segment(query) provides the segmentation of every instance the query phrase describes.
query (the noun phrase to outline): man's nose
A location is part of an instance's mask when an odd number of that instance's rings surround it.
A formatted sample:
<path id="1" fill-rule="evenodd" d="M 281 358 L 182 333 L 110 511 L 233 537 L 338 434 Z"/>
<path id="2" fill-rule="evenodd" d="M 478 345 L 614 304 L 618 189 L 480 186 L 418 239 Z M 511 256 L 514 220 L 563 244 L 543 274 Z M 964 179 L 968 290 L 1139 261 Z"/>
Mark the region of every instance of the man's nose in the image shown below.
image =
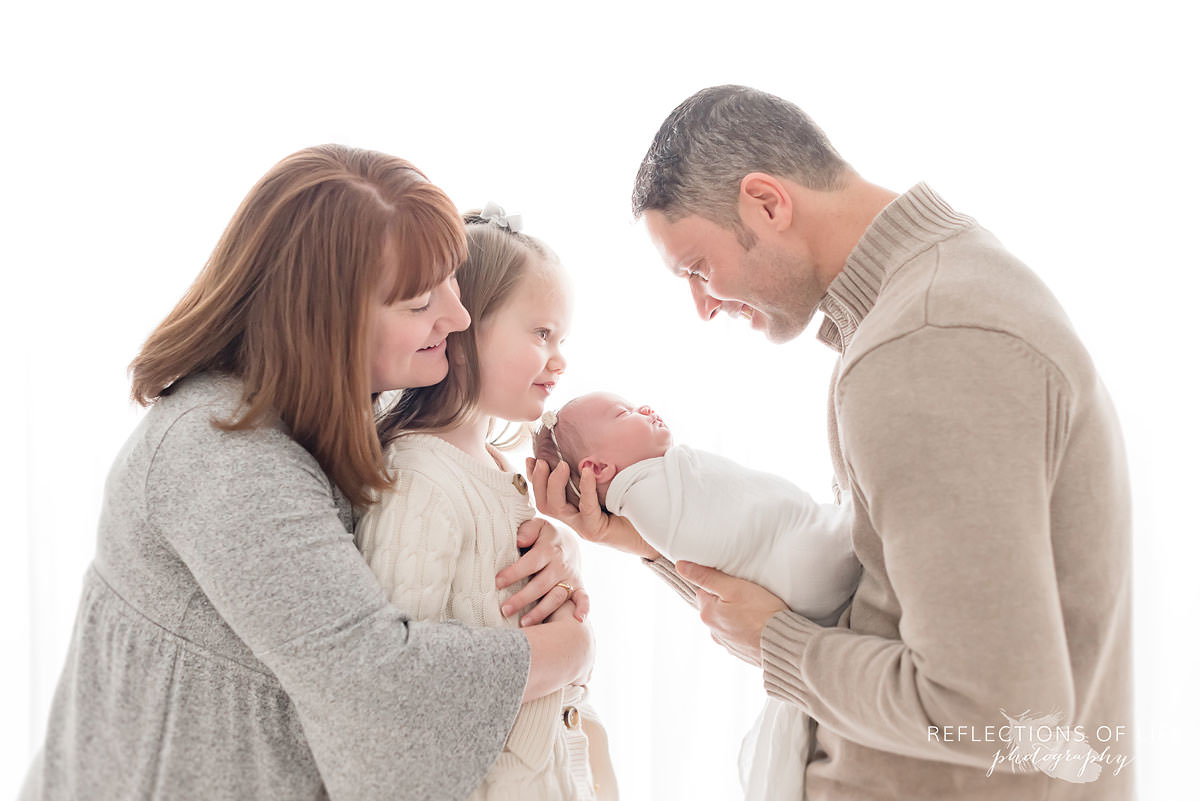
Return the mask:
<path id="1" fill-rule="evenodd" d="M 720 302 L 709 296 L 704 290 L 701 282 L 696 280 L 691 280 L 691 291 L 694 303 L 698 313 L 702 320 L 708 321 L 714 318 L 720 309 Z"/>

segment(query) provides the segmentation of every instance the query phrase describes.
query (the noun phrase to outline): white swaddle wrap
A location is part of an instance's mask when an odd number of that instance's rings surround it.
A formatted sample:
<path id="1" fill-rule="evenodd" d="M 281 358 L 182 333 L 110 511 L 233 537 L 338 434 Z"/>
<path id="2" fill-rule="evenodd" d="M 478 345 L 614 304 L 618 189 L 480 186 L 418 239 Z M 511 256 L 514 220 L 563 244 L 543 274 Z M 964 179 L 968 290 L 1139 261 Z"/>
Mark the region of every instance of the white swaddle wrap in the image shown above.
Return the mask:
<path id="1" fill-rule="evenodd" d="M 853 553 L 850 534 L 851 507 L 818 503 L 797 486 L 775 475 L 745 468 L 726 458 L 684 446 L 674 446 L 662 457 L 641 461 L 621 471 L 611 482 L 605 504 L 611 512 L 627 517 L 650 545 L 674 560 L 682 559 L 713 567 L 758 584 L 781 598 L 792 610 L 822 625 L 834 624 L 855 590 L 862 567 Z M 756 723 L 744 739 L 738 763 L 747 801 L 771 801 L 803 797 L 804 772 L 810 748 L 808 716 L 797 706 L 768 698 Z"/>

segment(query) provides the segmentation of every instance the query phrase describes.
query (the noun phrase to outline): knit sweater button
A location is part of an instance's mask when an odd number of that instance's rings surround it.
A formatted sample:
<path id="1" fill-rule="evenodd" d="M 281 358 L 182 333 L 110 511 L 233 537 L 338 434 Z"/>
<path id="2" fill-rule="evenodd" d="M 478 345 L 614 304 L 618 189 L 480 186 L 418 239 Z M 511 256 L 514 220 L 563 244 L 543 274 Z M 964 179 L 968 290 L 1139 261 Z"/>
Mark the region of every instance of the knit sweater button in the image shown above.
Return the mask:
<path id="1" fill-rule="evenodd" d="M 527 494 L 527 483 L 523 476 L 519 474 L 515 474 L 513 480 L 513 484 L 518 491 L 523 495 Z"/>
<path id="2" fill-rule="evenodd" d="M 573 706 L 564 707 L 563 714 L 563 722 L 567 729 L 574 730 L 579 728 L 580 724 L 580 713 L 577 707 Z"/>

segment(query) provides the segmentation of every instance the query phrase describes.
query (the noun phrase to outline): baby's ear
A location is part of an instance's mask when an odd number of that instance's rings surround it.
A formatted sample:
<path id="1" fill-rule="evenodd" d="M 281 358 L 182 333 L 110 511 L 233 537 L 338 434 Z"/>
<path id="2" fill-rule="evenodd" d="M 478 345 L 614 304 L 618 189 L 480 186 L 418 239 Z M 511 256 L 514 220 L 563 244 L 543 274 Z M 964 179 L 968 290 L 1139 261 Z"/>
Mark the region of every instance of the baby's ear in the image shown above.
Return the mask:
<path id="1" fill-rule="evenodd" d="M 617 472 L 615 465 L 606 463 L 595 457 L 587 457 L 579 462 L 579 470 L 581 474 L 590 471 L 594 474 L 598 485 L 610 482 Z"/>

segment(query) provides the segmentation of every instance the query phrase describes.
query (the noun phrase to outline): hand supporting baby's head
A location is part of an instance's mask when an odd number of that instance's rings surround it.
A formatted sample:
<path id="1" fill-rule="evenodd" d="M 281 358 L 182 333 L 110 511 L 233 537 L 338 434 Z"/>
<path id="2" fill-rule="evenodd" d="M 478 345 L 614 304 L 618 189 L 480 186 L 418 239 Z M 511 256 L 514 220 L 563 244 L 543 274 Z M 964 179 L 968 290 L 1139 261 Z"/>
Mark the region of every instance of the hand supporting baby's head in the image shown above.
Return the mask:
<path id="1" fill-rule="evenodd" d="M 648 406 L 635 406 L 617 396 L 606 393 L 592 393 L 571 400 L 556 413 L 552 424 L 545 420 L 534 441 L 535 457 L 548 463 L 552 470 L 561 461 L 567 461 L 572 472 L 567 498 L 573 503 L 578 503 L 577 489 L 584 470 L 592 472 L 596 479 L 600 503 L 605 504 L 609 485 L 618 473 L 636 462 L 663 456 L 672 443 L 670 431 L 657 414 Z"/>

